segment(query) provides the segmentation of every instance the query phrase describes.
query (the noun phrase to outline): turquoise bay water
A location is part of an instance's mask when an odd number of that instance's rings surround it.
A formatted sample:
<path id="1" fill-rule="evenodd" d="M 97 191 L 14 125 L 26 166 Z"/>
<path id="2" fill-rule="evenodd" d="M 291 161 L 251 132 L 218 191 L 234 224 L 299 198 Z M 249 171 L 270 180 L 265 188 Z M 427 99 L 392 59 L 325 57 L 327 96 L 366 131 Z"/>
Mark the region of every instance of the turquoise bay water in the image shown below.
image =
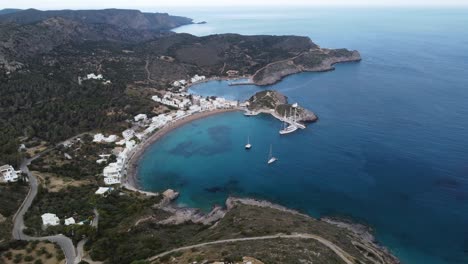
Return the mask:
<path id="1" fill-rule="evenodd" d="M 325 73 L 305 73 L 292 76 L 268 88 L 278 90 L 316 113 L 321 119 L 304 130 L 283 137 L 278 134 L 281 123 L 269 116 L 245 117 L 240 113 L 223 114 L 192 122 L 174 131 L 150 147 L 140 162 L 139 176 L 142 186 L 150 191 L 171 188 L 181 191 L 180 204 L 208 209 L 214 204 L 222 204 L 228 195 L 251 196 L 268 199 L 316 216 L 330 215 L 349 217 L 374 227 L 378 239 L 405 263 L 468 263 L 468 10 L 406 9 L 298 9 L 257 11 L 246 9 L 213 10 L 168 10 L 173 13 L 192 17 L 199 21 L 206 20 L 208 24 L 182 27 L 176 30 L 201 35 L 229 32 L 248 34 L 294 34 L 310 36 L 320 46 L 338 48 L 343 47 L 360 50 L 363 62 L 338 65 L 336 71 Z M 244 99 L 265 88 L 252 86 L 229 87 L 226 82 L 212 82 L 195 86 L 191 91 L 204 95 L 218 95 L 230 98 Z M 279 161 L 271 166 L 266 164 L 270 143 Z M 249 134 L 253 149 L 247 153 L 243 148 Z"/>

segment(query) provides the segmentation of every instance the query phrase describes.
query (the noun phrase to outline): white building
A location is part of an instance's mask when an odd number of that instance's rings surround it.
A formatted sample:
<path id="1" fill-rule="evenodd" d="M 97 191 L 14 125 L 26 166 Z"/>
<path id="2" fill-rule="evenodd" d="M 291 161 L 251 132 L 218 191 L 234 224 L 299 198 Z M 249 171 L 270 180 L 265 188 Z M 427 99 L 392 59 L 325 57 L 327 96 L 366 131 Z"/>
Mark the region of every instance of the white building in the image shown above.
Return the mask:
<path id="1" fill-rule="evenodd" d="M 121 174 L 120 173 L 121 169 L 118 165 L 117 162 L 113 162 L 115 163 L 111 163 L 106 167 L 104 168 L 103 172 L 104 178 L 104 182 L 108 185 L 119 183 L 120 183 L 121 178 Z"/>
<path id="2" fill-rule="evenodd" d="M 171 106 L 177 108 L 183 108 L 187 107 L 191 105 L 191 101 L 187 98 L 182 98 L 188 96 L 188 94 L 186 93 L 176 93 L 166 92 L 162 98 L 161 99 L 158 95 L 152 96 L 152 100 L 165 105 Z"/>
<path id="3" fill-rule="evenodd" d="M 104 178 L 104 181 L 106 185 L 110 185 L 119 184 L 121 183 L 121 180 L 120 179 L 110 178 Z"/>
<path id="4" fill-rule="evenodd" d="M 115 144 L 120 146 L 125 145 L 126 141 L 126 139 L 122 139 L 122 140 L 115 142 Z"/>
<path id="5" fill-rule="evenodd" d="M 125 140 L 130 140 L 135 135 L 135 131 L 132 129 L 128 129 L 124 131 L 123 130 L 122 135 Z"/>
<path id="6" fill-rule="evenodd" d="M 1 180 L 4 182 L 16 182 L 18 179 L 18 175 L 17 173 L 11 165 L 4 165 L 0 167 L 0 174 L 2 178 Z"/>
<path id="7" fill-rule="evenodd" d="M 42 220 L 44 226 L 56 226 L 60 224 L 60 219 L 54 214 L 50 213 L 46 213 L 41 216 Z"/>
<path id="8" fill-rule="evenodd" d="M 191 114 L 196 113 L 201 111 L 201 107 L 198 105 L 191 105 L 189 108 L 188 113 Z"/>
<path id="9" fill-rule="evenodd" d="M 146 121 L 147 119 L 147 115 L 145 114 L 139 114 L 134 117 L 135 122 L 142 121 Z"/>
<path id="10" fill-rule="evenodd" d="M 96 134 L 95 134 L 93 138 L 93 142 L 102 143 L 102 142 L 111 143 L 117 141 L 118 137 L 115 135 L 111 135 L 107 137 L 100 133 Z"/>
<path id="11" fill-rule="evenodd" d="M 105 167 L 103 171 L 104 181 L 106 185 L 120 184 L 121 182 L 122 172 L 125 162 L 130 151 L 136 146 L 136 142 L 134 140 L 130 140 L 125 142 L 125 147 L 117 156 L 116 162 L 111 163 L 107 166 Z"/>
<path id="12" fill-rule="evenodd" d="M 96 162 L 97 164 L 101 164 L 107 162 L 107 159 L 100 159 L 96 160 Z"/>
<path id="13" fill-rule="evenodd" d="M 111 191 L 113 189 L 110 187 L 99 187 L 97 191 L 96 190 L 95 194 L 100 195 L 104 195 Z"/>
<path id="14" fill-rule="evenodd" d="M 177 80 L 179 81 L 174 81 L 172 85 L 172 86 L 176 87 L 180 87 L 185 86 L 187 82 L 184 80 Z"/>
<path id="15" fill-rule="evenodd" d="M 187 116 L 188 115 L 187 112 L 180 110 L 178 110 L 175 114 L 174 119 L 177 120 L 181 119 Z"/>
<path id="16" fill-rule="evenodd" d="M 73 217 L 71 217 L 66 219 L 65 219 L 64 223 L 66 226 L 71 225 L 76 223 Z"/>
<path id="17" fill-rule="evenodd" d="M 191 78 L 191 82 L 193 83 L 201 81 L 206 79 L 206 77 L 204 76 L 195 75 L 195 76 Z"/>
<path id="18" fill-rule="evenodd" d="M 101 80 L 103 79 L 103 75 L 101 74 L 96 75 L 93 73 L 89 74 L 87 74 L 86 79 L 90 80 L 89 79 Z"/>

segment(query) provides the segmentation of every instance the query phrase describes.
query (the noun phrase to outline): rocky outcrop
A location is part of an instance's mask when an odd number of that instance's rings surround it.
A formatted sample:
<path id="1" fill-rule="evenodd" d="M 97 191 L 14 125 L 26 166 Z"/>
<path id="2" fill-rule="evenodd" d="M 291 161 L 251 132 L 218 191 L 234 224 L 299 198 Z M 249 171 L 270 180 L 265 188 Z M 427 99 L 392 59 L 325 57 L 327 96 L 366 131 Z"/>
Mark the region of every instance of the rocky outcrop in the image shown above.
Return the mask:
<path id="1" fill-rule="evenodd" d="M 349 239 L 351 243 L 362 255 L 369 263 L 380 264 L 399 264 L 400 262 L 388 249 L 378 244 L 373 235 L 370 227 L 347 220 L 341 220 L 333 218 L 322 218 L 317 221 L 326 223 L 335 226 L 338 232 L 340 232 Z M 291 209 L 267 201 L 248 198 L 243 198 L 229 197 L 226 201 L 227 211 L 233 210 L 236 206 L 255 206 L 257 207 L 274 209 L 284 213 L 299 215 L 312 220 L 317 220 L 314 218 Z M 345 233 L 344 230 L 350 231 Z"/>
<path id="2" fill-rule="evenodd" d="M 161 201 L 157 204 L 152 207 L 157 208 L 162 208 L 168 205 L 173 201 L 178 198 L 179 194 L 179 192 L 177 192 L 171 189 L 168 189 L 162 193 L 162 197 Z"/>
<path id="3" fill-rule="evenodd" d="M 273 110 L 277 108 L 281 105 L 287 104 L 287 97 L 276 91 L 270 90 L 266 90 L 257 93 L 248 99 L 249 105 L 248 107 L 250 111 L 268 111 Z"/>
<path id="4" fill-rule="evenodd" d="M 378 244 L 374 236 L 370 227 L 357 223 L 348 220 L 342 219 L 330 218 L 326 217 L 319 219 L 322 221 L 350 231 L 354 234 L 351 241 L 354 246 L 372 263 L 386 263 L 397 264 L 401 262 L 386 248 Z"/>
<path id="5" fill-rule="evenodd" d="M 172 215 L 165 219 L 158 222 L 158 224 L 169 225 L 176 225 L 188 222 L 197 223 L 205 225 L 210 225 L 214 223 L 223 218 L 226 212 L 223 208 L 219 206 L 215 206 L 210 213 L 206 214 L 201 211 L 201 210 L 193 208 L 181 208 L 173 206 L 167 206 L 161 209 L 172 214 Z"/>
<path id="6" fill-rule="evenodd" d="M 307 123 L 316 121 L 318 118 L 313 112 L 300 106 L 296 104 L 288 104 L 287 97 L 276 91 L 270 90 L 266 90 L 257 93 L 251 97 L 248 101 L 248 110 L 259 113 L 268 113 L 278 118 L 291 118 L 294 114 L 296 117 L 296 122 L 302 122 Z"/>
<path id="7" fill-rule="evenodd" d="M 289 59 L 275 62 L 269 64 L 257 71 L 252 77 L 252 81 L 257 85 L 270 85 L 279 81 L 283 78 L 289 75 L 301 72 L 318 72 L 329 71 L 334 69 L 333 65 L 337 63 L 361 61 L 361 57 L 358 51 L 351 51 L 344 49 L 337 49 L 335 50 L 318 48 L 309 50 Z"/>

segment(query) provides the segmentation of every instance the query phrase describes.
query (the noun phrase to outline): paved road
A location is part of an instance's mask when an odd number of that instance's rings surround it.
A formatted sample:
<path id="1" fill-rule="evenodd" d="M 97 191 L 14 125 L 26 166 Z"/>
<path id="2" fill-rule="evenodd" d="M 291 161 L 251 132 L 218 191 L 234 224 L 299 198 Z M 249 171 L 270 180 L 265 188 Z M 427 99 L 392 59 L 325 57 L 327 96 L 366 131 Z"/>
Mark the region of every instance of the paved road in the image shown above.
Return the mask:
<path id="1" fill-rule="evenodd" d="M 76 252 L 75 263 L 79 263 L 82 259 L 83 261 L 84 253 L 84 245 L 87 243 L 88 239 L 89 238 L 85 238 L 78 242 L 76 249 Z M 97 229 L 98 227 L 99 218 L 99 214 L 96 208 L 93 209 L 94 214 L 94 218 L 91 225 Z"/>
<path id="2" fill-rule="evenodd" d="M 56 243 L 60 246 L 63 251 L 66 258 L 66 263 L 70 264 L 74 263 L 76 257 L 76 253 L 75 248 L 71 239 L 61 234 L 52 236 L 38 237 L 33 237 L 26 235 L 23 231 L 25 228 L 24 220 L 24 216 L 27 211 L 30 207 L 33 201 L 37 194 L 38 190 L 38 182 L 36 178 L 31 173 L 28 168 L 31 162 L 45 154 L 55 148 L 55 146 L 44 151 L 29 159 L 26 159 L 21 163 L 20 168 L 23 174 L 27 175 L 30 185 L 30 189 L 25 199 L 20 207 L 13 217 L 13 222 L 14 224 L 12 232 L 13 238 L 19 240 L 33 241 L 34 240 L 47 240 Z M 67 140 L 72 140 L 78 137 L 83 135 L 84 133 L 73 137 Z M 63 143 L 61 141 L 57 146 Z"/>
<path id="3" fill-rule="evenodd" d="M 178 248 L 158 254 L 148 259 L 149 261 L 153 261 L 159 258 L 172 253 L 185 250 L 189 250 L 195 248 L 203 247 L 208 245 L 212 245 L 228 243 L 244 241 L 263 240 L 282 238 L 303 239 L 313 239 L 321 243 L 336 253 L 345 263 L 350 264 L 354 264 L 353 257 L 346 252 L 342 249 L 330 241 L 323 238 L 319 236 L 310 234 L 293 234 L 289 235 L 279 234 L 274 235 L 264 236 L 230 239 L 220 240 L 209 242 L 188 246 Z"/>

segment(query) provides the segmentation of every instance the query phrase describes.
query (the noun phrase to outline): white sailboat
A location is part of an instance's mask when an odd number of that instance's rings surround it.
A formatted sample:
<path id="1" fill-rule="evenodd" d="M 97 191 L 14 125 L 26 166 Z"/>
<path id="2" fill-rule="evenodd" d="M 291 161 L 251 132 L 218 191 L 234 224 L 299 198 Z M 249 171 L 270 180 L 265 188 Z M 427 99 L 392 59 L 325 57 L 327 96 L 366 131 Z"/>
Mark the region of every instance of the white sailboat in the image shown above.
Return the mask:
<path id="1" fill-rule="evenodd" d="M 286 126 L 287 122 L 286 121 L 286 115 L 284 118 L 284 125 L 283 129 L 282 129 L 278 132 L 282 135 L 291 133 L 297 130 L 298 128 L 295 124 L 296 121 L 295 120 L 296 112 L 294 112 L 293 124 L 288 124 L 290 125 Z"/>
<path id="2" fill-rule="evenodd" d="M 269 156 L 267 163 L 270 164 L 275 162 L 276 160 L 277 162 L 277 158 L 273 156 L 272 151 L 272 145 L 270 145 L 270 149 Z"/>
<path id="3" fill-rule="evenodd" d="M 283 129 L 278 132 L 282 135 L 291 133 L 297 130 L 299 128 L 295 125 L 292 124 Z"/>
<path id="4" fill-rule="evenodd" d="M 247 144 L 245 145 L 245 149 L 249 150 L 250 148 L 251 150 L 252 145 L 250 143 L 249 137 L 248 135 Z"/>

